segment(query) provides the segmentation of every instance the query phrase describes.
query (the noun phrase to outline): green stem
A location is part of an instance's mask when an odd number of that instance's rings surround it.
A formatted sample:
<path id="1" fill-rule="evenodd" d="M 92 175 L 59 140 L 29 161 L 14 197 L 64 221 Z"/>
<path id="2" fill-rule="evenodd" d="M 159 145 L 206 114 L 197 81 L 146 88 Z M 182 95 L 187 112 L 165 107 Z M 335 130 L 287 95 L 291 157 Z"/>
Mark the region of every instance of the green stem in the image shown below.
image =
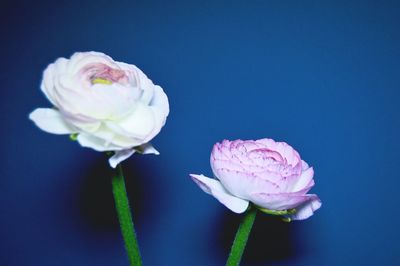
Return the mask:
<path id="1" fill-rule="evenodd" d="M 134 227 L 133 223 L 126 191 L 124 178 L 121 164 L 118 164 L 116 173 L 112 176 L 112 184 L 114 199 L 119 221 L 122 234 L 124 240 L 125 246 L 131 266 L 141 266 L 142 262 L 137 241 Z"/>
<path id="2" fill-rule="evenodd" d="M 256 217 L 257 212 L 257 208 L 251 207 L 251 209 L 246 212 L 244 217 L 240 225 L 236 234 L 235 239 L 232 245 L 230 254 L 226 264 L 228 266 L 238 266 L 241 260 L 247 241 L 254 222 Z"/>

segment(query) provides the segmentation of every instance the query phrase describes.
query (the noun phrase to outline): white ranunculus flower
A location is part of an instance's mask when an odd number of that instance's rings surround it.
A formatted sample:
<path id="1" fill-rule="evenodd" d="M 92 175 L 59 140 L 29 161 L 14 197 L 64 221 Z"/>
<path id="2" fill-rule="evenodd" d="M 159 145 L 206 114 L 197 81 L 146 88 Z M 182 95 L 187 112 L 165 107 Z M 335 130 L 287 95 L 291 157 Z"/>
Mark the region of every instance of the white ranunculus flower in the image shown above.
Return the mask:
<path id="1" fill-rule="evenodd" d="M 39 108 L 33 111 L 29 117 L 38 127 L 47 132 L 55 134 L 76 134 L 77 140 L 82 146 L 91 148 L 97 151 L 114 151 L 115 155 L 110 158 L 109 163 L 113 167 L 136 152 L 159 154 L 148 142 L 158 134 L 165 123 L 169 112 L 168 98 L 161 87 L 154 84 L 140 69 L 133 65 L 115 61 L 110 57 L 102 53 L 96 52 L 76 52 L 70 59 L 60 58 L 46 68 L 41 85 L 41 89 L 55 108 Z"/>

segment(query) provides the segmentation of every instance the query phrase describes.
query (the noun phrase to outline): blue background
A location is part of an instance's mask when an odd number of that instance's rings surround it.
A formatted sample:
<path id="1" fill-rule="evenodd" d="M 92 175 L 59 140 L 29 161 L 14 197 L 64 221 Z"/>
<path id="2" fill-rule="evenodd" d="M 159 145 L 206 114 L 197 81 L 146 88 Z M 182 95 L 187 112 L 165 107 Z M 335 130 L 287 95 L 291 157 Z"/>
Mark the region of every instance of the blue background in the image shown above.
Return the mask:
<path id="1" fill-rule="evenodd" d="M 169 96 L 171 111 L 166 126 L 153 141 L 161 156 L 134 156 L 125 163 L 128 192 L 134 212 L 136 227 L 145 265 L 223 265 L 240 218 L 200 190 L 188 177 L 189 173 L 211 174 L 209 155 L 213 144 L 223 139 L 254 139 L 268 137 L 291 143 L 315 169 L 316 186 L 312 189 L 323 201 L 323 207 L 309 220 L 287 224 L 266 215 L 258 215 L 242 265 L 400 265 L 399 248 L 399 140 L 400 3 L 393 1 L 260 1 L 245 2 L 185 1 L 180 2 L 152 1 L 34 1 L 30 3 L 10 0 L 0 3 L 1 25 L 0 117 L 1 121 L 0 214 L 0 265 L 128 265 L 113 207 L 109 170 L 104 155 L 84 148 L 64 137 L 43 133 L 28 120 L 28 114 L 37 107 L 51 107 L 39 89 L 43 69 L 58 57 L 68 57 L 75 51 L 102 51 L 117 60 L 137 65 L 157 84 L 161 85 Z"/>

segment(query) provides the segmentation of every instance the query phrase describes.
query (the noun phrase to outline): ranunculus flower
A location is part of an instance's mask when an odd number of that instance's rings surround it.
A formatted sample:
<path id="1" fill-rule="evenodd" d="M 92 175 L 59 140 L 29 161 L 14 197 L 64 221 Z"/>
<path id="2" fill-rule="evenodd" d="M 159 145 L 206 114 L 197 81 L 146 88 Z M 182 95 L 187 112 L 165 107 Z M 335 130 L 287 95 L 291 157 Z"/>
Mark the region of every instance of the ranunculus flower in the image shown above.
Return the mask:
<path id="1" fill-rule="evenodd" d="M 42 91 L 54 107 L 50 108 L 39 108 L 33 111 L 29 116 L 39 128 L 47 132 L 55 134 L 72 134 L 82 146 L 91 148 L 97 151 L 113 151 L 116 153 L 109 159 L 112 168 L 136 152 L 159 154 L 148 142 L 159 133 L 166 121 L 169 111 L 168 98 L 160 86 L 154 84 L 140 69 L 133 65 L 115 61 L 110 57 L 102 53 L 96 52 L 79 52 L 72 55 L 71 59 L 59 58 L 45 69 L 41 86 Z"/>
<path id="2" fill-rule="evenodd" d="M 225 140 L 214 145 L 210 160 L 213 173 L 218 180 L 201 175 L 190 174 L 194 181 L 207 193 L 213 196 L 232 211 L 238 213 L 246 211 L 250 201 L 262 210 L 268 213 L 283 215 L 292 220 L 300 220 L 308 218 L 321 206 L 321 202 L 316 194 L 306 194 L 314 184 L 313 177 L 314 173 L 313 168 L 309 166 L 291 146 L 284 142 L 276 142 L 271 139 L 261 139 L 256 141 L 250 140 L 245 141 L 239 140 L 231 141 Z"/>

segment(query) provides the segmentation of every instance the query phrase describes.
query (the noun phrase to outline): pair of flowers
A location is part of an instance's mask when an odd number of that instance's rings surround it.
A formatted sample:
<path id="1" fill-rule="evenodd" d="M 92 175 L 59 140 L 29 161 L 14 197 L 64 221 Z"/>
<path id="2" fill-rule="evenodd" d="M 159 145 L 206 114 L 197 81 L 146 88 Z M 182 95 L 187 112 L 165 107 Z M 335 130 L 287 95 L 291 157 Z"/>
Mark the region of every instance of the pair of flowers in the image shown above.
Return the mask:
<path id="1" fill-rule="evenodd" d="M 55 108 L 39 108 L 30 113 L 30 118 L 38 127 L 47 132 L 55 134 L 69 134 L 83 146 L 102 152 L 107 151 L 115 152 L 108 162 L 113 168 L 136 152 L 144 154 L 158 154 L 157 150 L 149 143 L 160 131 L 164 125 L 169 112 L 168 98 L 161 87 L 155 84 L 136 66 L 116 61 L 103 53 L 93 52 L 74 53 L 70 59 L 60 58 L 48 66 L 44 72 L 41 89 Z M 214 145 L 211 156 L 211 167 L 216 179 L 201 175 L 191 174 L 192 179 L 207 193 L 213 196 L 232 211 L 242 213 L 248 209 L 250 202 L 260 210 L 270 214 L 280 215 L 289 220 L 301 220 L 310 217 L 322 204 L 316 195 L 306 193 L 314 186 L 313 176 L 313 168 L 308 165 L 292 147 L 283 142 L 276 142 L 271 139 L 261 139 L 254 141 L 231 141 L 225 140 Z"/>

